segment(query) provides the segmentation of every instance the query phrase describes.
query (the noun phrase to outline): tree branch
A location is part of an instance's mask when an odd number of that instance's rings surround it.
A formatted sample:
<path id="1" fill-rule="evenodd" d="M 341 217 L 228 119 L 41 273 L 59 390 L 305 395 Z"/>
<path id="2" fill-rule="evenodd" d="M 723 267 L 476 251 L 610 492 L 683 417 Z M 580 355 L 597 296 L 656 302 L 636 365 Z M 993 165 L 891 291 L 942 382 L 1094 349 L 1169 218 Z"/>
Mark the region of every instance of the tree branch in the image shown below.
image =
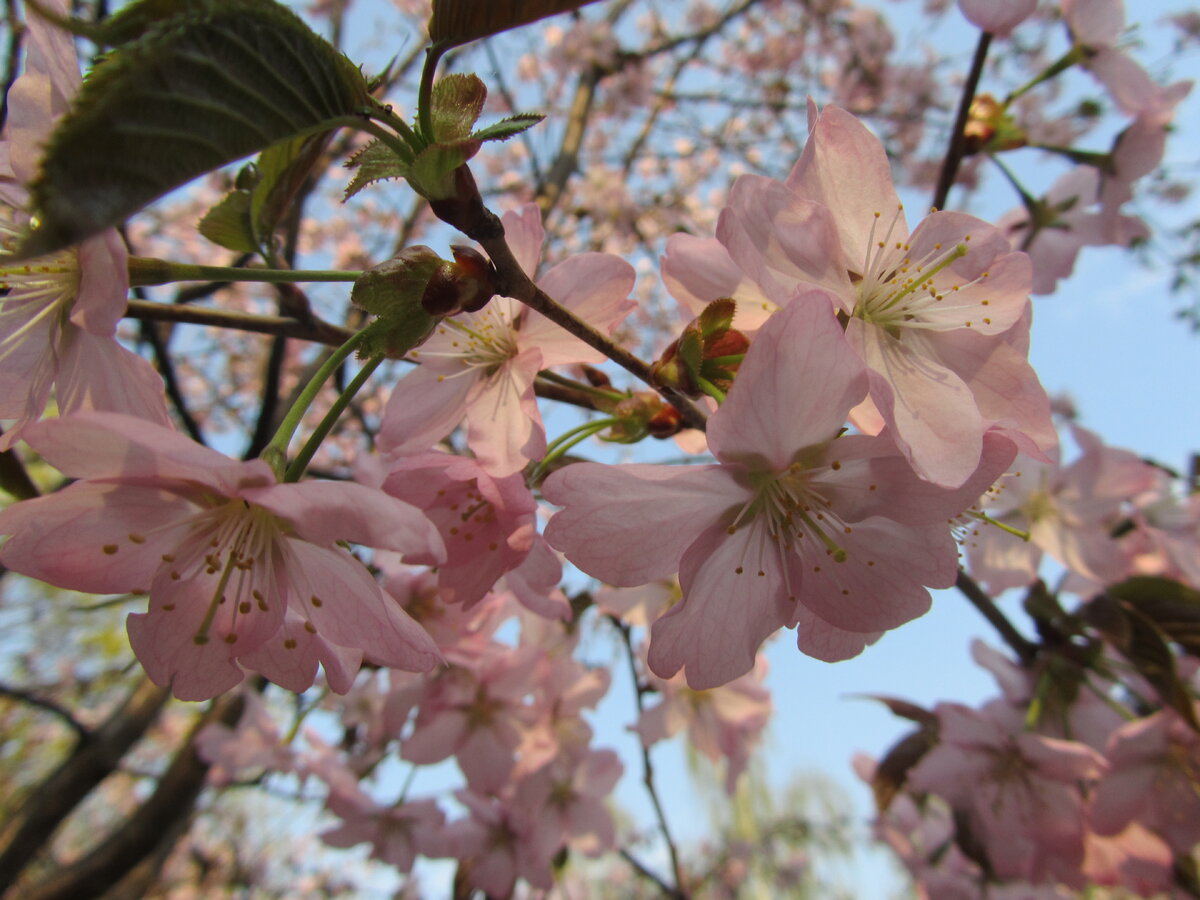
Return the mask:
<path id="1" fill-rule="evenodd" d="M 69 756 L 51 775 L 30 791 L 18 809 L 0 830 L 0 893 L 6 890 L 33 859 L 58 826 L 96 785 L 113 772 L 126 752 L 154 722 L 169 693 L 144 677 L 118 710 L 84 740 L 80 741 Z"/>
<path id="2" fill-rule="evenodd" d="M 195 749 L 195 736 L 208 724 L 219 723 L 233 727 L 241 716 L 245 701 L 241 693 L 225 695 L 213 701 L 209 708 L 193 725 L 184 744 L 160 780 L 154 792 L 121 827 L 79 861 L 53 874 L 24 893 L 23 900 L 73 900 L 80 897 L 101 895 L 115 885 L 159 845 L 163 835 L 177 819 L 190 815 L 202 787 L 210 765 L 201 759 Z"/>
<path id="3" fill-rule="evenodd" d="M 966 82 L 964 83 L 957 114 L 946 155 L 941 169 L 932 204 L 935 209 L 943 209 L 958 172 L 965 150 L 965 129 L 969 114 L 982 73 L 992 35 L 984 31 L 980 37 Z"/>
<path id="4" fill-rule="evenodd" d="M 51 713 L 60 719 L 74 731 L 81 742 L 90 737 L 90 732 L 69 710 L 52 700 L 41 697 L 29 691 L 0 683 L 0 695 L 6 696 Z"/>
<path id="5" fill-rule="evenodd" d="M 647 790 L 657 817 L 659 828 L 667 845 L 676 887 L 672 889 L 664 885 L 667 895 L 678 900 L 686 900 L 689 896 L 684 887 L 683 873 L 677 850 L 669 829 L 663 808 L 654 783 L 654 774 L 649 749 L 639 737 L 638 741 L 642 756 L 643 766 L 643 782 Z M 609 617 L 620 634 L 626 649 L 639 717 L 644 713 L 644 691 L 636 665 L 636 655 L 633 647 L 629 626 L 615 618 Z M 661 885 L 661 881 L 655 879 Z"/>
<path id="6" fill-rule="evenodd" d="M 959 569 L 956 582 L 957 588 L 997 631 L 1022 662 L 1027 665 L 1035 661 L 1038 651 L 1038 646 L 1021 635 L 996 606 L 994 602 L 964 570 Z"/>

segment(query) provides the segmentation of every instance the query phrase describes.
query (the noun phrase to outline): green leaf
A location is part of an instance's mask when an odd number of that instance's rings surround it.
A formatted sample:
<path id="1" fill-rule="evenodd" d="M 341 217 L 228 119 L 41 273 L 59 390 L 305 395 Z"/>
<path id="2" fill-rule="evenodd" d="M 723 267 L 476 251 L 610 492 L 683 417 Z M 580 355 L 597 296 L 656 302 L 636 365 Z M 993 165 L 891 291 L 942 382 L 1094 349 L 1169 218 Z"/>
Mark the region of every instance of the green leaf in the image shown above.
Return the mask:
<path id="1" fill-rule="evenodd" d="M 345 199 L 349 199 L 369 184 L 382 180 L 408 177 L 411 168 L 409 164 L 401 160 L 391 148 L 379 141 L 373 141 L 355 154 L 345 165 L 349 168 L 357 168 L 356 172 L 345 192 Z"/>
<path id="2" fill-rule="evenodd" d="M 235 190 L 230 192 L 199 221 L 198 230 L 204 237 L 222 247 L 241 253 L 255 253 L 259 251 L 251 222 L 250 205 L 251 192 L 244 190 Z"/>
<path id="3" fill-rule="evenodd" d="M 532 113 L 520 113 L 503 119 L 495 123 L 477 131 L 470 135 L 471 139 L 479 142 L 496 141 L 504 141 L 534 126 L 544 119 L 544 115 Z"/>
<path id="4" fill-rule="evenodd" d="M 434 44 L 447 48 L 508 30 L 552 15 L 576 9 L 594 0 L 434 0 L 429 28 L 430 38 Z"/>
<path id="5" fill-rule="evenodd" d="M 260 178 L 251 192 L 250 219 L 256 239 L 261 244 L 265 244 L 291 208 L 292 203 L 326 150 L 334 132 L 328 131 L 297 138 L 277 144 L 262 152 L 257 163 Z"/>
<path id="6" fill-rule="evenodd" d="M 407 177 L 412 188 L 429 200 L 439 200 L 458 196 L 454 175 L 455 170 L 471 157 L 478 148 L 478 144 L 471 141 L 465 141 L 454 144 L 435 144 L 428 147 L 418 154 Z"/>
<path id="7" fill-rule="evenodd" d="M 886 812 L 892 802 L 903 788 L 909 771 L 937 744 L 937 730 L 935 726 L 922 726 L 906 735 L 888 750 L 876 766 L 871 781 L 871 785 L 877 809 L 880 813 Z"/>
<path id="8" fill-rule="evenodd" d="M 379 318 L 365 330 L 366 335 L 359 351 L 362 357 L 371 357 L 381 353 L 396 357 L 402 356 L 423 342 L 433 331 L 440 319 L 426 312 L 421 301 L 430 278 L 446 262 L 427 246 L 417 245 L 405 249 L 402 254 L 367 271 L 353 284 L 351 301 Z"/>
<path id="9" fill-rule="evenodd" d="M 434 142 L 446 143 L 464 140 L 470 136 L 471 130 L 482 111 L 488 93 L 484 84 L 475 74 L 456 73 L 441 78 L 433 85 L 431 99 L 431 111 Z"/>
<path id="10" fill-rule="evenodd" d="M 39 224 L 19 251 L 22 258 L 40 255 L 74 244 L 119 222 L 167 192 L 204 173 L 288 139 L 328 131 L 354 118 L 371 103 L 361 71 L 275 0 L 182 0 L 161 6 L 184 11 L 152 27 L 105 56 L 84 83 L 73 108 L 51 137 L 40 175 L 30 191 Z"/>
<path id="11" fill-rule="evenodd" d="M 736 308 L 736 302 L 730 298 L 723 298 L 712 301 L 707 305 L 698 318 L 699 325 L 702 335 L 707 338 L 731 328 Z"/>
<path id="12" fill-rule="evenodd" d="M 1151 576 L 1137 576 L 1107 588 L 1107 593 L 1138 609 L 1173 641 L 1181 646 L 1191 655 L 1200 657 L 1200 592 L 1171 579 Z"/>
<path id="13" fill-rule="evenodd" d="M 1163 633 L 1139 610 L 1105 592 L 1091 599 L 1083 609 L 1084 616 L 1105 638 L 1108 642 L 1131 662 L 1139 673 L 1153 686 L 1163 704 L 1172 708 L 1182 716 L 1194 730 L 1200 731 L 1190 691 L 1178 677 L 1174 657 Z"/>

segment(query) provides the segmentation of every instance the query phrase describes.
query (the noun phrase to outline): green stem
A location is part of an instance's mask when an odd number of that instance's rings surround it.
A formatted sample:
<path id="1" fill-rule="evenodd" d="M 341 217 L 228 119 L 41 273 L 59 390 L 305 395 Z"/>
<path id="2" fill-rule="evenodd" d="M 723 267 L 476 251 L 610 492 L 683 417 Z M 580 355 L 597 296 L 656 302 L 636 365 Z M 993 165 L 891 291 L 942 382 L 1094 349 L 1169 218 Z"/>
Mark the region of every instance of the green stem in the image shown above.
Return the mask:
<path id="1" fill-rule="evenodd" d="M 366 332 L 362 331 L 356 333 L 333 352 L 302 391 L 286 415 L 270 442 L 261 454 L 261 458 L 268 462 L 281 478 L 286 469 L 285 465 L 288 445 L 307 411 L 326 381 L 363 341 Z"/>
<path id="2" fill-rule="evenodd" d="M 362 271 L 324 270 L 297 270 L 200 265 L 145 257 L 130 257 L 128 261 L 130 283 L 132 287 L 196 281 L 288 283 L 307 282 L 353 282 L 363 275 Z"/>
<path id="3" fill-rule="evenodd" d="M 718 404 L 722 404 L 726 398 L 726 393 L 708 380 L 698 376 L 697 379 L 697 385 L 704 393 L 716 400 Z"/>
<path id="4" fill-rule="evenodd" d="M 433 83 L 437 65 L 445 48 L 433 43 L 426 51 L 426 58 L 422 72 L 418 95 L 418 121 L 420 134 L 429 142 L 433 142 L 435 138 L 433 127 L 432 111 L 431 104 Z"/>
<path id="5" fill-rule="evenodd" d="M 1004 103 L 1006 108 L 1014 101 L 1038 85 L 1054 77 L 1087 58 L 1087 51 L 1082 45 L 1075 45 L 1058 60 L 1038 75 L 1024 85 L 1016 89 L 1007 96 Z"/>
<path id="6" fill-rule="evenodd" d="M 336 400 L 320 423 L 310 436 L 296 457 L 289 466 L 284 477 L 284 482 L 298 482 L 303 475 L 308 464 L 325 438 L 330 432 L 350 402 L 386 357 L 382 354 L 372 358 L 366 363 Z"/>
<path id="7" fill-rule="evenodd" d="M 567 431 L 548 444 L 545 457 L 532 468 L 528 479 L 530 484 L 537 485 L 550 465 L 573 447 L 597 433 L 619 423 L 619 419 L 613 416 L 584 423 Z"/>
<path id="8" fill-rule="evenodd" d="M 416 138 L 409 126 L 386 106 L 377 103 L 369 112 L 372 118 L 355 118 L 338 120 L 337 124 L 355 128 L 370 133 L 390 148 L 403 163 L 411 165 L 415 157 L 414 149 Z M 400 133 L 398 135 L 380 126 L 377 121 L 385 122 Z"/>
<path id="9" fill-rule="evenodd" d="M 548 370 L 544 370 L 538 373 L 538 378 L 575 390 L 584 392 L 602 399 L 620 402 L 628 398 L 627 394 L 611 389 L 600 388 L 570 379 Z"/>

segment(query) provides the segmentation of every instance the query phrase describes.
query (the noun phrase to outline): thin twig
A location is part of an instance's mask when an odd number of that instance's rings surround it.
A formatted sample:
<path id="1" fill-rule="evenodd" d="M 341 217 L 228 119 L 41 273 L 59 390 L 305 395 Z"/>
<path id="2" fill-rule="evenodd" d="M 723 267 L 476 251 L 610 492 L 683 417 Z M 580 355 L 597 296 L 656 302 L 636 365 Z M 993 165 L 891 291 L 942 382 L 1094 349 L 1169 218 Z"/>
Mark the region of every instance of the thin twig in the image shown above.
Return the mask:
<path id="1" fill-rule="evenodd" d="M 354 333 L 350 330 L 315 317 L 306 322 L 292 317 L 257 315 L 238 311 L 130 300 L 127 306 L 126 316 L 141 320 L 193 324 L 295 338 L 333 346 L 340 346 Z"/>
<path id="2" fill-rule="evenodd" d="M 964 570 L 959 569 L 955 586 L 998 632 L 1008 645 L 1018 656 L 1024 664 L 1030 664 L 1037 658 L 1038 646 L 1021 635 L 997 607 L 992 599 Z"/>
<path id="3" fill-rule="evenodd" d="M 0 695 L 6 696 L 51 713 L 60 719 L 73 730 L 81 741 L 89 738 L 89 731 L 69 710 L 52 700 L 41 697 L 29 691 L 0 683 Z"/>
<path id="4" fill-rule="evenodd" d="M 673 890 L 664 886 L 669 896 L 683 900 L 687 900 L 688 895 L 684 887 L 683 873 L 676 846 L 670 832 L 662 805 L 654 783 L 654 771 L 648 747 L 639 739 L 643 765 L 643 781 L 655 811 L 661 833 L 667 845 L 676 886 Z M 609 617 L 619 632 L 626 649 L 639 717 L 644 713 L 644 690 L 636 664 L 636 654 L 634 650 L 629 626 L 615 618 Z"/>
<path id="5" fill-rule="evenodd" d="M 932 204 L 937 209 L 944 208 L 958 172 L 965 150 L 965 129 L 969 114 L 982 73 L 991 39 L 991 33 L 983 32 L 980 37 L 966 82 L 964 83 L 957 114 L 946 155 L 941 169 Z"/>

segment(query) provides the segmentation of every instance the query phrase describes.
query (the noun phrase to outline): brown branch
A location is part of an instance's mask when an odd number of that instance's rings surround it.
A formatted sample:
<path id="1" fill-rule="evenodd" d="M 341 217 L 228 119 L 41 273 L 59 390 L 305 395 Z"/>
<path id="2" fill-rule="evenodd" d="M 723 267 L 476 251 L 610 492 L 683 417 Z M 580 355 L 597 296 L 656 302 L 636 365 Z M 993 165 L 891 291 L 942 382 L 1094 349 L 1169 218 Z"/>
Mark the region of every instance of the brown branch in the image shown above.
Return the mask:
<path id="1" fill-rule="evenodd" d="M 30 691 L 0 683 L 0 694 L 50 713 L 57 717 L 72 729 L 80 741 L 87 740 L 90 736 L 89 730 L 67 709 L 55 701 L 40 696 Z"/>
<path id="2" fill-rule="evenodd" d="M 30 791 L 18 809 L 0 829 L 0 892 L 6 891 L 60 824 L 96 785 L 114 771 L 127 750 L 142 736 L 156 718 L 169 693 L 144 677 L 118 710 L 84 740 L 80 741 L 70 755 L 51 775 Z"/>
<path id="3" fill-rule="evenodd" d="M 963 570 L 959 569 L 956 582 L 956 587 L 996 630 L 1019 658 L 1023 664 L 1031 664 L 1037 657 L 1038 645 L 1030 641 L 1019 632 L 998 608 L 992 598 Z"/>
<path id="4" fill-rule="evenodd" d="M 285 316 L 265 316 L 235 311 L 131 300 L 127 304 L 126 316 L 142 320 L 193 324 L 295 338 L 333 346 L 340 346 L 354 334 L 350 330 L 314 317 L 308 322 Z"/>
<path id="5" fill-rule="evenodd" d="M 683 872 L 676 846 L 669 830 L 664 811 L 654 783 L 654 772 L 649 749 L 639 737 L 638 741 L 642 756 L 643 770 L 643 781 L 654 808 L 660 831 L 667 845 L 675 882 L 675 889 L 666 888 L 666 895 L 677 900 L 687 900 L 688 894 L 684 887 Z M 639 717 L 644 713 L 644 694 L 646 690 L 642 683 L 636 664 L 636 655 L 634 650 L 629 626 L 614 617 L 609 617 L 621 636 L 625 649 L 635 693 L 636 704 Z M 632 862 L 632 857 L 626 858 Z"/>
<path id="6" fill-rule="evenodd" d="M 23 900 L 73 900 L 80 897 L 103 895 L 158 847 L 163 835 L 180 818 L 188 817 L 203 786 L 209 767 L 199 756 L 195 748 L 195 736 L 207 725 L 217 723 L 232 726 L 238 722 L 245 704 L 244 696 L 240 693 L 226 695 L 214 700 L 207 711 L 194 723 L 183 746 L 161 778 L 154 792 L 121 827 L 79 861 L 56 872 L 24 893 Z"/>
<path id="7" fill-rule="evenodd" d="M 944 159 L 935 191 L 932 204 L 935 209 L 943 209 L 955 180 L 965 152 L 965 130 L 970 110 L 983 70 L 992 35 L 983 31 L 976 48 L 971 69 L 964 84 L 957 114 L 946 155 Z"/>

